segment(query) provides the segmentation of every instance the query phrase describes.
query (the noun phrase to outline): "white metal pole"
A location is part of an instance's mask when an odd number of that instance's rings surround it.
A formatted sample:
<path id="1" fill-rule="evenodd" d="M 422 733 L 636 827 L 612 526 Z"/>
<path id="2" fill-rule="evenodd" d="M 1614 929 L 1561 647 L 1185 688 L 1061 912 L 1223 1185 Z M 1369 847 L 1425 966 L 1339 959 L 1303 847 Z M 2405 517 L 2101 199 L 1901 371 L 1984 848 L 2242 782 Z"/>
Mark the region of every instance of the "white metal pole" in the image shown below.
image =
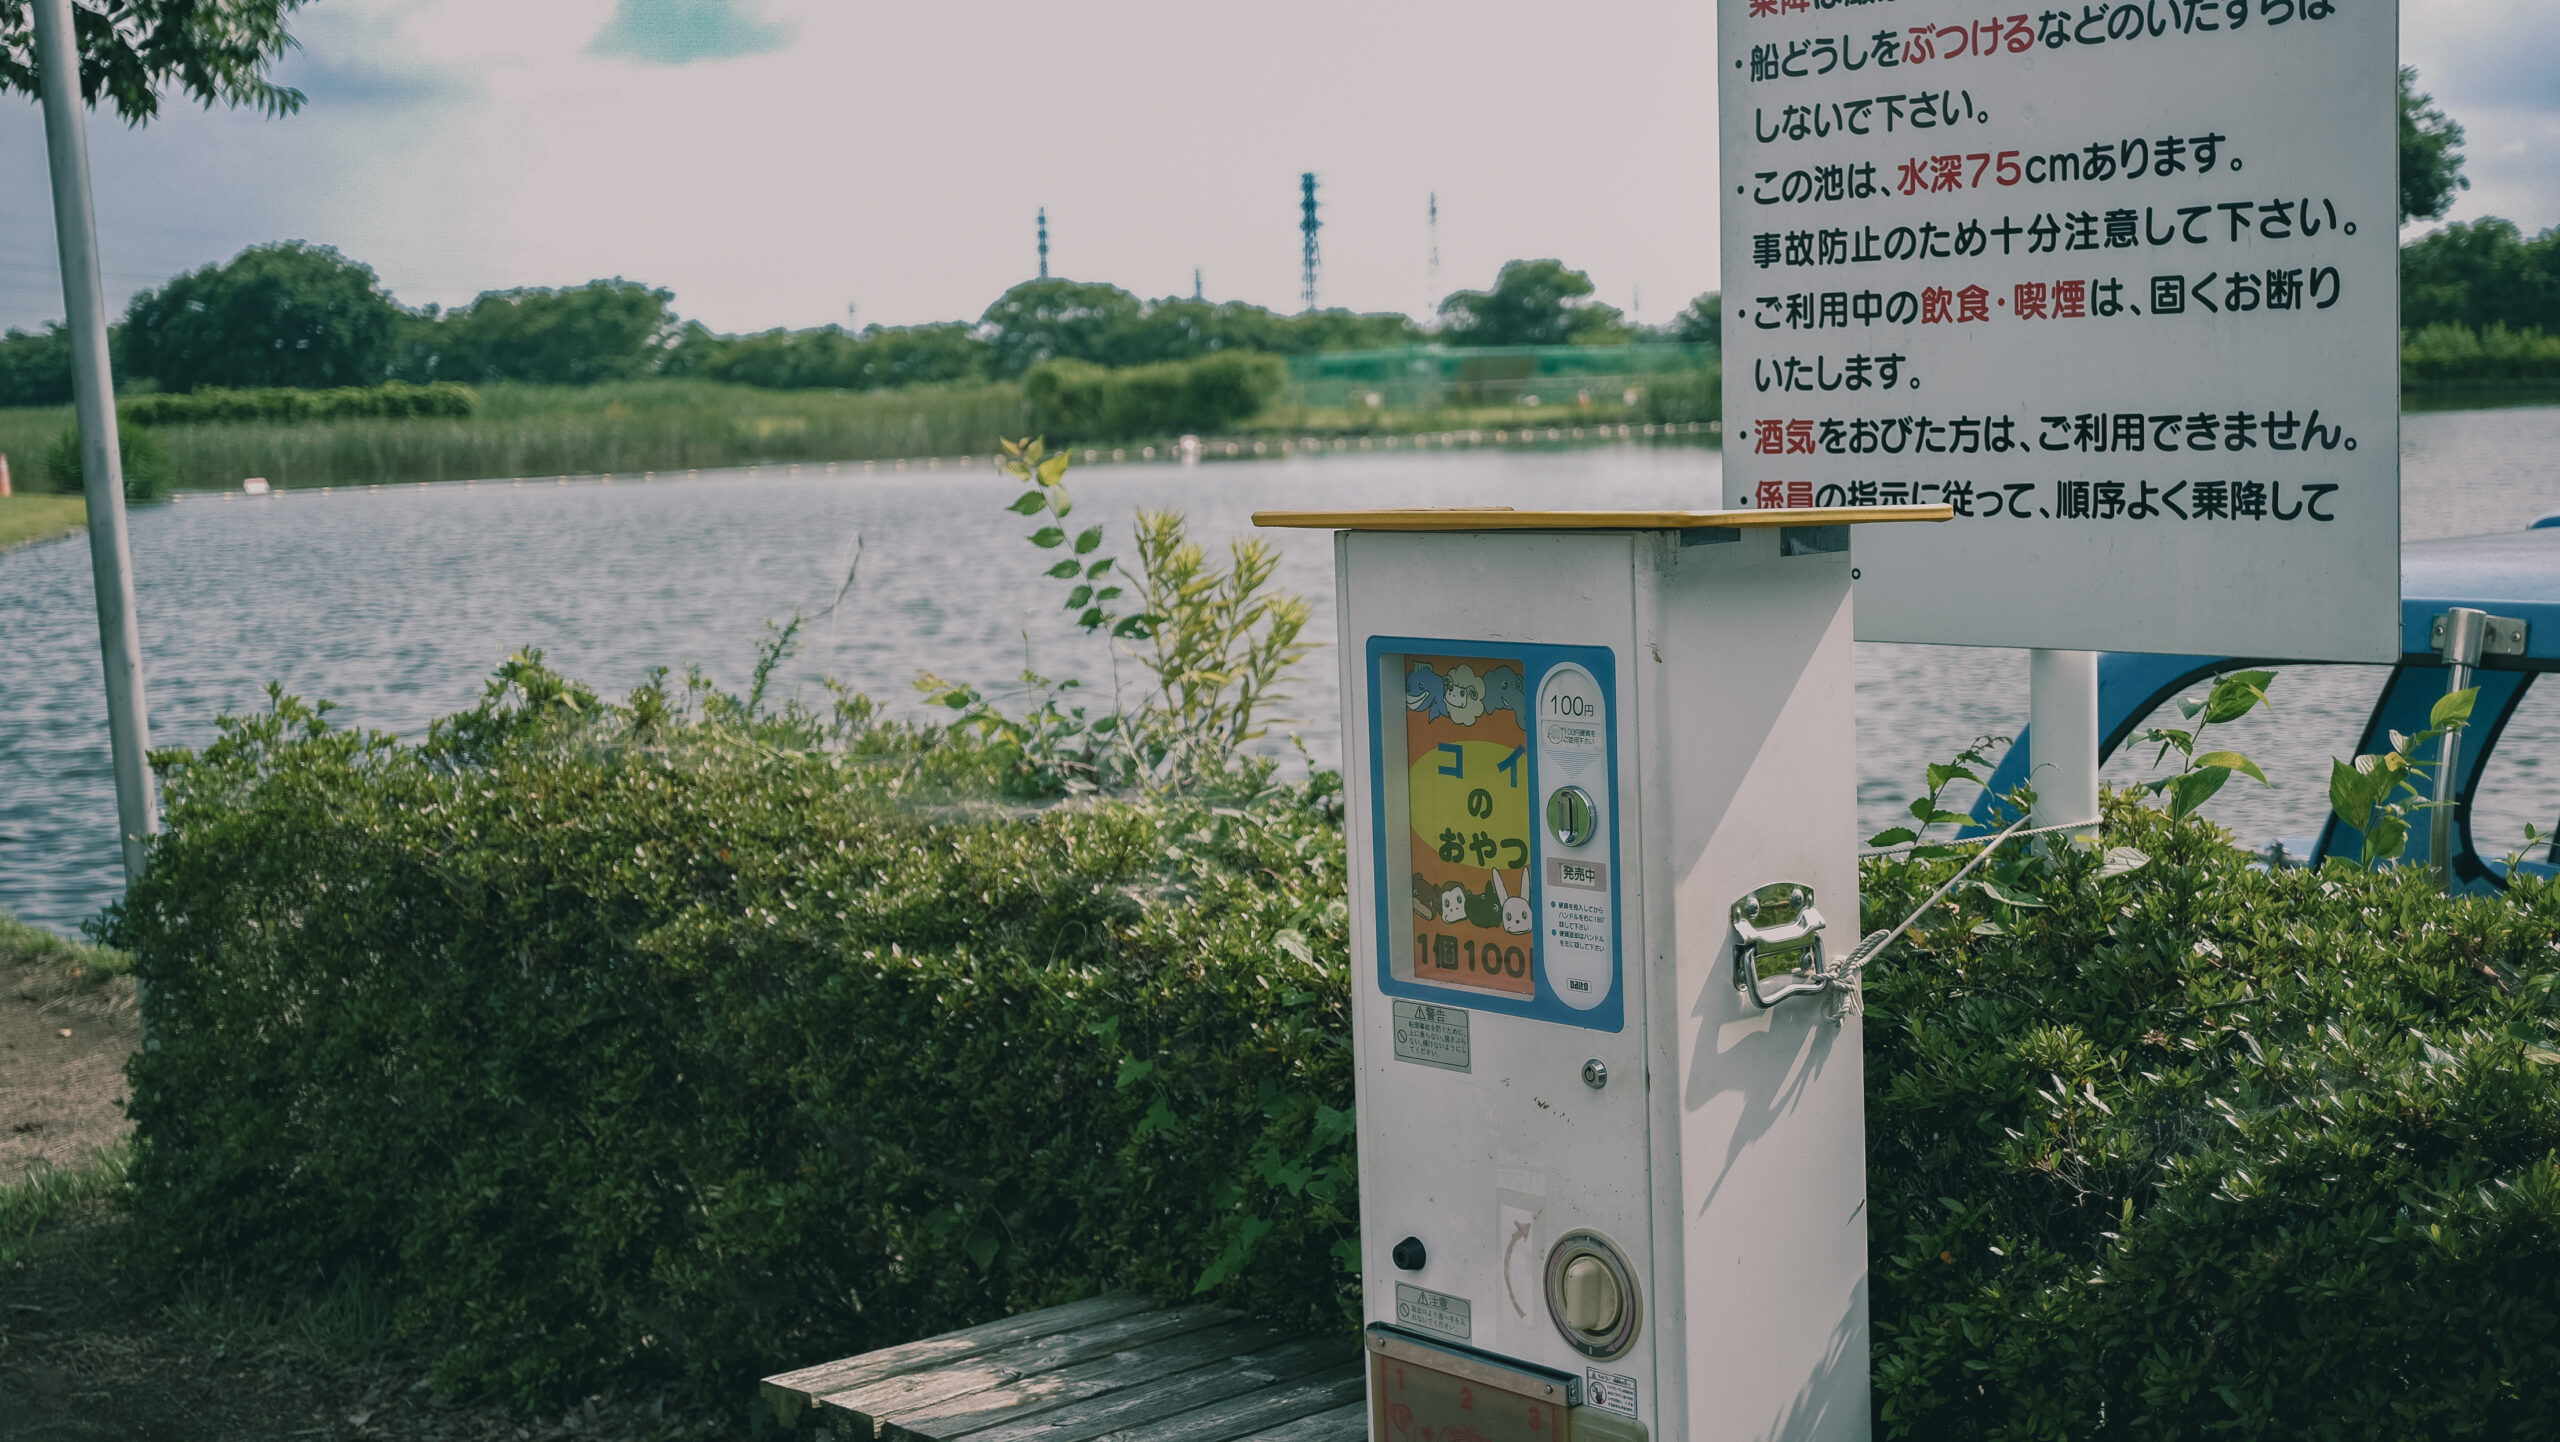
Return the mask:
<path id="1" fill-rule="evenodd" d="M 2030 651 L 2030 721 L 2029 744 L 2030 784 L 2034 787 L 2033 825 L 2039 828 L 2094 820 L 2099 814 L 2098 652 L 2036 649 Z M 2069 834 L 2095 834 L 2093 825 Z"/>
<path id="2" fill-rule="evenodd" d="M 153 781 L 146 759 L 149 745 L 142 659 L 135 609 L 104 299 L 83 126 L 79 59 L 69 0 L 32 0 L 48 144 L 53 201 L 72 355 L 74 399 L 80 434 L 94 586 L 100 627 L 120 840 L 128 883 L 139 877 L 144 863 L 144 839 L 158 830 Z"/>

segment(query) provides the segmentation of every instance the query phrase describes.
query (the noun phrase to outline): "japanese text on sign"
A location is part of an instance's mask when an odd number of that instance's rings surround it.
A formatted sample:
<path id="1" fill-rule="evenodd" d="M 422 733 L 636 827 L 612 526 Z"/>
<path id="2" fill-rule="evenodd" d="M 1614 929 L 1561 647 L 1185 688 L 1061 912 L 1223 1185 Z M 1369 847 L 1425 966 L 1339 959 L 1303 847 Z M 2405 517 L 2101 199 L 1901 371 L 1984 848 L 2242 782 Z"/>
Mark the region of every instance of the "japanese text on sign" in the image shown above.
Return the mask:
<path id="1" fill-rule="evenodd" d="M 2377 660 L 2397 654 L 2396 9 L 2380 0 L 2130 0 L 2012 11 L 1931 0 L 1719 0 L 1719 59 L 1726 314 L 1724 506 L 1763 509 L 1947 504 L 1952 526 L 1871 528 L 1857 539 L 1857 633 L 1862 639 Z"/>

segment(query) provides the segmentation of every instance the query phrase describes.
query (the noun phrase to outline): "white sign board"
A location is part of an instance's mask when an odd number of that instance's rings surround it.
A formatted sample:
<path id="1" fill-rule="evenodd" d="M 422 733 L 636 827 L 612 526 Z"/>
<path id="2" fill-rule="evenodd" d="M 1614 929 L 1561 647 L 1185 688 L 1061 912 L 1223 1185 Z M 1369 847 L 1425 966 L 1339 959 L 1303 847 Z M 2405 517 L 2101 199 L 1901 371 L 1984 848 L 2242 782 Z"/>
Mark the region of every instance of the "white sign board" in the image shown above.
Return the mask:
<path id="1" fill-rule="evenodd" d="M 1857 537 L 1857 636 L 1870 640 L 2381 661 L 2399 654 L 2396 9 L 2384 0 L 2134 0 L 1999 12 L 1955 0 L 1720 0 L 1725 481 L 1728 508 L 1951 503 L 1952 523 L 1874 528 Z"/>

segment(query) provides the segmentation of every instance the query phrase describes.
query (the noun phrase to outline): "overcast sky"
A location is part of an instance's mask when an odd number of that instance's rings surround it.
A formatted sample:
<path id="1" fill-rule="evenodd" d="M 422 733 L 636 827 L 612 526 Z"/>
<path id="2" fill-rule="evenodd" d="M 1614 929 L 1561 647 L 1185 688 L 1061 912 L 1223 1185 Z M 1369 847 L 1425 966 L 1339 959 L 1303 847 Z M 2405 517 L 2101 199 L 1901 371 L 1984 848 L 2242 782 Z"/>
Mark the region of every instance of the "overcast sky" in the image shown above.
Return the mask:
<path id="1" fill-rule="evenodd" d="M 486 289 L 620 275 L 672 288 L 680 313 L 727 331 L 857 320 L 897 324 L 971 316 L 1034 268 L 1034 212 L 1048 207 L 1056 275 L 1113 282 L 1148 296 L 1190 293 L 1196 265 L 1210 297 L 1297 308 L 1299 172 L 1322 182 L 1324 304 L 1419 312 L 1514 257 L 1554 255 L 1593 274 L 1603 298 L 1658 322 L 1716 283 L 1712 6 L 1704 0 L 1291 0 L 930 0 L 316 0 L 293 24 L 303 46 L 278 72 L 310 101 L 288 120 L 177 107 L 139 132 L 97 117 L 90 132 L 110 301 L 263 240 L 308 239 L 372 264 L 403 303 L 459 303 Z M 2469 134 L 2471 188 L 2452 218 L 2505 215 L 2532 233 L 2560 222 L 2560 4 L 2549 0 L 2405 0 L 2402 56 Z M 29 324 L 61 315 L 39 111 L 14 99 L 0 152 L 0 325 Z M 1433 281 L 1427 205 L 1437 192 L 1440 271 Z"/>

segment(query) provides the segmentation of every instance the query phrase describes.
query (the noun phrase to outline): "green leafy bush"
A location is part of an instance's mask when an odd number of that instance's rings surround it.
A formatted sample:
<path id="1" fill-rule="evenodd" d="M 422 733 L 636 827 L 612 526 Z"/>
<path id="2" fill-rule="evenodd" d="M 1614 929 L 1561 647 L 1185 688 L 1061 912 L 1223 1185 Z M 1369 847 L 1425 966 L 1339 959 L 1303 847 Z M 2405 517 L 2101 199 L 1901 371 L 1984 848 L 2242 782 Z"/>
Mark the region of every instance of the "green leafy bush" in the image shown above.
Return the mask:
<path id="1" fill-rule="evenodd" d="M 1243 352 L 1219 352 L 1195 359 L 1112 370 L 1076 360 L 1052 360 L 1033 367 L 1024 377 L 1023 386 L 1035 429 L 1059 440 L 1102 440 L 1216 433 L 1249 419 L 1280 394 L 1286 383 L 1286 367 L 1277 357 Z"/>
<path id="2" fill-rule="evenodd" d="M 119 414 L 127 424 L 148 426 L 251 422 L 294 422 L 384 418 L 463 418 L 478 414 L 479 396 L 467 386 L 451 383 L 418 385 L 395 381 L 371 386 L 316 390 L 285 388 L 236 390 L 208 387 L 189 392 L 150 395 L 124 401 Z"/>
<path id="3" fill-rule="evenodd" d="M 1182 512 L 1141 509 L 1133 519 L 1138 565 L 1131 570 L 1114 555 L 1095 556 L 1107 533 L 1103 525 L 1086 526 L 1071 537 L 1063 525 L 1074 505 L 1064 481 L 1073 453 L 1049 454 L 1043 439 L 1005 440 L 1003 471 L 1027 487 L 1006 508 L 1040 523 L 1025 539 L 1042 555 L 1059 555 L 1041 574 L 1066 587 L 1063 604 L 1086 634 L 1106 632 L 1154 682 L 1097 717 L 1075 699 L 1082 683 L 1025 672 L 1019 677 L 1034 700 L 1019 716 L 1007 715 L 976 686 L 923 672 L 916 683 L 928 700 L 960 713 L 954 724 L 982 740 L 1005 760 L 1005 786 L 1032 796 L 1095 788 L 1142 791 L 1216 789 L 1235 773 L 1240 747 L 1268 734 L 1288 673 L 1311 647 L 1298 639 L 1313 612 L 1303 597 L 1271 586 L 1279 554 L 1262 538 L 1231 539 L 1223 564 L 1190 538 Z M 1124 597 L 1138 608 L 1123 614 Z"/>
<path id="4" fill-rule="evenodd" d="M 2258 870 L 2212 826 L 2134 805 L 2111 796 L 2104 851 L 2001 855 L 1868 973 L 1868 1107 L 1875 1387 L 1880 1432 L 1936 1439 L 2537 1436 L 2560 1411 L 2560 943 L 2560 890 L 2527 879 L 2503 899 L 2446 899 L 2423 868 L 2380 874 Z M 1870 863 L 1864 899 L 1869 925 L 1893 925 L 1960 862 Z"/>
<path id="5" fill-rule="evenodd" d="M 117 429 L 124 494 L 128 502 L 147 502 L 163 498 L 170 488 L 174 466 L 167 448 L 158 438 L 138 427 L 120 425 Z M 79 429 L 75 426 L 63 431 L 46 451 L 42 462 L 47 489 L 62 494 L 82 494 L 86 484 Z"/>
<path id="6" fill-rule="evenodd" d="M 1349 1325 L 1356 1251 L 1339 778 L 1284 787 L 1250 763 L 1127 799 L 1021 806 L 1021 744 L 879 722 L 861 697 L 840 697 L 831 719 L 762 701 L 783 633 L 744 698 L 658 681 L 611 706 L 524 656 L 419 744 L 348 732 L 281 696 L 198 755 L 164 754 L 169 812 L 148 873 L 103 925 L 154 991 L 153 1048 L 135 1060 L 133 1194 L 142 1263 L 271 1287 L 378 1286 L 451 1381 L 538 1398 L 623 1370 L 675 1372 L 718 1397 L 747 1377 L 1115 1286 L 1223 1298 L 1304 1324 Z M 2166 810 L 2111 796 L 2100 849 L 2002 850 L 1868 972 L 1869 1197 L 1877 1425 L 1887 1435 L 1939 1438 L 2531 1436 L 2560 1402 L 2560 888 L 2525 880 L 2504 898 L 2444 898 L 2421 871 L 2263 871 L 2186 806 L 2227 753 L 2199 753 L 2161 788 Z M 1866 922 L 1897 923 L 1963 862 L 1921 832 L 1911 858 L 1867 864 Z M 1917 818 L 1944 822 L 1939 795 L 1977 756 L 1934 771 Z"/>
<path id="7" fill-rule="evenodd" d="M 1220 795 L 1023 809 L 969 801 L 990 784 L 986 751 L 951 733 L 882 725 L 853 697 L 829 721 L 692 686 L 651 685 L 610 706 L 523 657 L 503 669 L 486 702 L 413 744 L 340 730 L 296 700 L 231 722 L 201 755 L 164 754 L 168 822 L 149 871 L 105 924 L 153 992 L 153 1045 L 133 1066 L 139 1254 L 155 1265 L 317 1290 L 351 1274 L 385 1283 L 409 1334 L 439 1349 L 446 1379 L 536 1397 L 626 1368 L 683 1373 L 717 1393 L 743 1378 L 1116 1286 L 1213 1295 L 1309 1323 L 1347 1319 L 1352 1191 L 1339 797 L 1331 776 L 1293 788 L 1246 769 Z"/>

